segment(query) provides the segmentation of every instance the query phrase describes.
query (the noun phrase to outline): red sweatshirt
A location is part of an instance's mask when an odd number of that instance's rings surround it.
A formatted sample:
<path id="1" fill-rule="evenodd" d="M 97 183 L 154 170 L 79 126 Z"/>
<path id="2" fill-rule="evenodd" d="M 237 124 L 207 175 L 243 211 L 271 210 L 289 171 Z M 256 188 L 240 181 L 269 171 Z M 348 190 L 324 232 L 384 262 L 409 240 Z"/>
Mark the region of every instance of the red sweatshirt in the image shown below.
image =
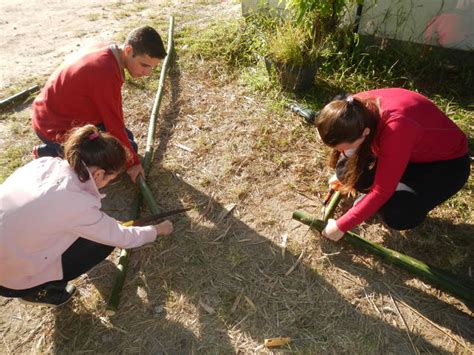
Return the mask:
<path id="1" fill-rule="evenodd" d="M 131 146 L 126 133 L 122 108 L 121 88 L 124 81 L 123 74 L 118 62 L 109 46 L 95 49 L 72 62 L 64 64 L 53 73 L 40 94 L 33 103 L 32 123 L 34 130 L 46 139 L 56 142 L 63 142 L 66 134 L 71 128 L 88 124 L 104 124 L 107 132 L 119 139 L 132 155 L 134 161 L 128 163 L 127 168 L 141 162 Z"/>
<path id="2" fill-rule="evenodd" d="M 335 222 L 341 231 L 348 231 L 373 215 L 384 205 L 393 194 L 408 164 L 415 163 L 449 160 L 463 156 L 468 153 L 467 137 L 456 125 L 427 98 L 417 93 L 408 90 L 396 88 L 389 88 L 364 92 L 354 95 L 358 98 L 379 98 L 381 119 L 372 146 L 373 152 L 377 158 L 377 163 L 374 183 L 369 193 L 356 205 Z"/>

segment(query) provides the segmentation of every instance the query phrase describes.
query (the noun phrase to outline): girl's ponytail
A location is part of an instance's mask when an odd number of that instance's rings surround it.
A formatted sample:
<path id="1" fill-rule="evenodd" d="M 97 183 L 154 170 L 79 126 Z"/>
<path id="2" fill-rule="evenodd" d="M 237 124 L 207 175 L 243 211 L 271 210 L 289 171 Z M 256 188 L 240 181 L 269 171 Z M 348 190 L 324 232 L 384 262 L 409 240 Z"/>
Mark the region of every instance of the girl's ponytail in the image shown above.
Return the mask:
<path id="1" fill-rule="evenodd" d="M 106 175 L 120 172 L 124 170 L 128 156 L 126 151 L 119 140 L 107 133 L 101 133 L 94 125 L 84 125 L 86 126 L 76 128 L 71 131 L 64 145 L 64 157 L 77 174 L 81 182 L 87 181 L 90 177 L 87 167 L 95 166 L 106 171 Z"/>
<path id="2" fill-rule="evenodd" d="M 368 163 L 372 157 L 372 144 L 377 131 L 377 127 L 379 120 L 379 112 L 377 100 L 371 99 L 360 99 L 350 95 L 344 99 L 332 101 L 324 107 L 316 121 L 316 126 L 323 142 L 330 147 L 334 147 L 342 143 L 353 142 L 362 136 L 365 128 L 369 128 L 370 132 L 354 154 L 348 158 L 346 172 L 344 178 L 342 192 L 354 192 L 354 187 L 364 168 Z M 330 155 L 328 163 L 330 167 L 335 168 L 337 163 L 342 153 L 334 149 Z"/>

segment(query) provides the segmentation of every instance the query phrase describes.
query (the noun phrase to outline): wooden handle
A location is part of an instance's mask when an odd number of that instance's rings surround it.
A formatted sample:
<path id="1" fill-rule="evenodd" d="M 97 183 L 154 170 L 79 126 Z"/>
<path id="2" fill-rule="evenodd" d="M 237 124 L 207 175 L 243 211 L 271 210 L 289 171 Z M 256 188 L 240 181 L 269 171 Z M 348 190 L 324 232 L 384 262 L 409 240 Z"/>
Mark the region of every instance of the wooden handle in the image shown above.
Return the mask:
<path id="1" fill-rule="evenodd" d="M 276 347 L 284 345 L 287 345 L 291 340 L 291 338 L 289 337 L 277 337 L 273 338 L 269 338 L 264 340 L 264 346 L 268 348 L 272 347 Z"/>

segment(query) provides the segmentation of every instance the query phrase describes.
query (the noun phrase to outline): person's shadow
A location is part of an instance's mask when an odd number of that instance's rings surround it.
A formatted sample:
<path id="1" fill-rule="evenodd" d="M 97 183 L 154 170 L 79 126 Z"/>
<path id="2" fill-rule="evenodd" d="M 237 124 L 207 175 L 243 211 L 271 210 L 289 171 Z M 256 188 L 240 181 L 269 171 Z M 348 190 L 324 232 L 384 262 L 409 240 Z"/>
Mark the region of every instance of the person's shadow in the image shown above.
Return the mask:
<path id="1" fill-rule="evenodd" d="M 409 352 L 413 350 L 405 332 L 408 332 L 414 347 L 422 351 L 441 353 L 444 351 L 412 331 L 404 331 L 382 320 L 365 314 L 343 297 L 337 289 L 320 276 L 317 270 L 308 266 L 312 250 L 306 250 L 308 257 L 300 258 L 301 250 L 289 251 L 282 258 L 282 249 L 235 216 L 241 207 L 226 216 L 226 207 L 187 183 L 170 171 L 161 170 L 151 175 L 153 191 L 160 191 L 161 203 L 169 209 L 178 208 L 177 201 L 184 198 L 187 204 L 194 202 L 198 209 L 174 220 L 176 231 L 175 237 L 166 237 L 151 246 L 138 251 L 139 259 L 132 262 L 119 313 L 110 319 L 114 336 L 125 343 L 139 336 L 144 353 L 152 351 L 151 339 L 160 339 L 161 351 L 168 353 L 234 353 L 237 334 L 262 343 L 264 338 L 281 335 L 294 337 L 315 337 L 309 340 L 291 343 L 291 350 L 309 353 L 322 352 L 330 345 L 336 353 L 351 351 L 362 353 L 371 352 Z M 289 223 L 288 229 L 297 229 L 299 234 L 305 234 L 306 228 L 298 228 L 299 223 L 291 220 L 291 213 L 287 212 L 280 217 Z M 157 308 L 166 309 L 166 316 L 156 318 Z M 383 337 L 383 341 L 374 343 L 376 337 Z"/>
<path id="2" fill-rule="evenodd" d="M 147 353 L 180 353 L 187 352 L 191 345 L 196 343 L 196 338 L 191 331 L 178 322 L 168 319 L 165 306 L 166 293 L 161 292 L 157 298 L 148 299 L 141 290 L 140 286 L 135 294 L 130 295 L 122 290 L 123 298 L 121 308 L 117 314 L 109 319 L 105 315 L 106 303 L 110 295 L 116 274 L 116 264 L 106 260 L 75 281 L 79 293 L 83 293 L 97 302 L 100 306 L 86 304 L 76 297 L 74 301 L 74 310 L 69 306 L 61 307 L 53 311 L 56 319 L 55 325 L 54 340 L 55 350 L 59 352 L 90 349 L 94 350 L 100 348 L 107 352 L 137 353 L 145 349 Z M 117 181 L 110 184 L 103 190 L 110 197 L 102 200 L 103 210 L 118 220 L 125 221 L 130 218 L 130 205 L 138 191 L 137 187 L 131 183 L 127 174 L 122 174 Z M 146 254 L 146 249 L 153 246 L 149 245 L 138 249 L 130 250 L 129 276 L 124 287 L 131 283 L 147 282 L 141 269 L 143 260 L 133 254 Z M 170 83 L 170 92 L 171 100 L 176 103 L 180 91 L 179 78 L 179 70 L 174 64 L 171 68 Z M 154 336 L 146 336 L 157 327 L 172 335 L 165 340 L 174 344 L 165 346 L 163 340 Z M 170 109 L 163 114 L 167 119 L 164 124 L 175 121 L 179 113 L 179 105 L 169 105 Z M 132 339 L 117 341 L 117 334 L 129 334 L 128 328 L 135 328 L 140 333 Z M 167 139 L 161 133 L 158 151 L 164 151 L 161 147 L 167 144 Z M 133 88 L 144 86 L 141 82 L 130 81 L 129 85 Z M 165 129 L 161 128 L 160 132 L 166 132 L 171 131 L 171 125 Z M 129 318 L 129 312 L 134 312 L 135 317 Z M 71 344 L 78 344 L 77 348 L 71 348 Z M 132 308 L 124 312 L 128 305 Z M 130 122 L 135 123 L 133 116 Z M 141 306 L 136 310 L 137 304 Z M 115 254 L 120 250 L 116 249 Z"/>
<path id="3" fill-rule="evenodd" d="M 407 312 L 418 315 L 419 320 L 425 320 L 426 324 L 433 322 L 442 327 L 447 328 L 451 332 L 473 342 L 474 338 L 473 317 L 474 305 L 453 300 L 449 294 L 444 296 L 436 291 L 436 296 L 427 292 L 431 286 L 427 286 L 416 277 L 394 266 L 388 264 L 374 265 L 376 267 L 369 268 L 366 261 L 367 253 L 344 243 L 345 253 L 331 257 L 332 263 L 364 281 L 369 285 L 366 289 L 367 293 L 375 292 L 386 297 L 394 297 L 408 308 L 412 308 Z M 470 273 L 474 256 L 474 226 L 469 224 L 459 224 L 455 225 L 439 218 L 428 217 L 418 228 L 402 233 L 387 228 L 383 238 L 383 246 L 410 256 L 442 269 L 448 270 L 461 279 L 472 283 L 474 279 Z M 326 253 L 332 253 L 336 247 L 331 242 L 325 241 L 323 245 Z M 373 218 L 372 222 L 382 222 L 377 218 Z M 451 303 L 443 302 L 443 298 Z"/>
<path id="4" fill-rule="evenodd" d="M 172 236 L 158 239 L 155 243 L 132 252 L 128 273 L 118 313 L 109 319 L 99 312 L 100 306 L 81 303 L 83 298 L 76 301 L 81 312 L 73 313 L 69 307 L 56 311 L 55 347 L 57 352 L 78 352 L 169 353 L 174 354 L 197 353 L 241 353 L 259 351 L 245 344 L 262 344 L 265 337 L 290 336 L 294 338 L 312 338 L 291 343 L 289 349 L 301 353 L 343 352 L 366 353 L 425 351 L 432 353 L 448 353 L 412 330 L 397 327 L 383 320 L 366 314 L 343 297 L 338 289 L 320 275 L 321 266 L 311 258 L 317 247 L 303 250 L 298 242 L 291 240 L 284 255 L 281 247 L 256 231 L 256 227 L 240 221 L 238 213 L 250 208 L 267 210 L 269 230 L 288 231 L 297 239 L 308 237 L 303 226 L 290 218 L 294 207 L 289 205 L 273 206 L 270 199 L 256 206 L 239 205 L 231 211 L 214 197 L 198 189 L 174 172 L 160 167 L 180 111 L 179 95 L 181 74 L 175 65 L 170 74 L 170 100 L 162 117 L 158 134 L 160 138 L 153 169 L 146 180 L 162 210 L 170 210 L 195 204 L 196 209 L 173 219 L 175 230 Z M 110 264 L 104 263 L 85 277 L 82 292 L 98 292 L 103 298 L 103 308 L 112 286 L 113 272 Z"/>

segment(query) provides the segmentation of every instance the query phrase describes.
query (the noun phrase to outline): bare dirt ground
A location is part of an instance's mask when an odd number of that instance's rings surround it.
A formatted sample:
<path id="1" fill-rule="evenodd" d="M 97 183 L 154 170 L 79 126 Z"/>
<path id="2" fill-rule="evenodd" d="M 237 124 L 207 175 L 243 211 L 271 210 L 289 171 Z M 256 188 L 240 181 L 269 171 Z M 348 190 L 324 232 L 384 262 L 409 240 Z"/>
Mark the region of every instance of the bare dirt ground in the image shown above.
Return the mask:
<path id="1" fill-rule="evenodd" d="M 239 16 L 240 5 L 230 1 L 109 1 L 69 2 L 57 1 L 33 2 L 3 0 L 0 5 L 2 37 L 9 49 L 2 56 L 2 89 L 25 83 L 32 77 L 43 79 L 73 50 L 96 40 L 114 39 L 139 23 L 157 21 L 163 34 L 166 30 L 168 14 L 176 14 L 177 55 L 168 77 L 156 137 L 156 154 L 147 181 L 160 208 L 165 211 L 196 204 L 200 207 L 174 219 L 175 233 L 133 252 L 119 310 L 114 316 L 106 316 L 106 303 L 112 287 L 117 253 L 90 272 L 74 281 L 79 291 L 70 305 L 54 310 L 24 305 L 15 299 L 0 298 L 0 353 L 121 353 L 194 354 L 319 353 L 406 354 L 410 353 L 471 354 L 474 343 L 473 310 L 463 302 L 391 266 L 341 244 L 327 242 L 290 217 L 294 210 L 303 209 L 319 214 L 321 192 L 315 186 L 324 186 L 330 172 L 324 168 L 323 150 L 316 135 L 290 115 L 280 116 L 268 109 L 270 103 L 248 91 L 203 60 L 186 57 L 186 48 L 178 42 L 183 33 L 204 27 L 213 19 Z M 469 277 L 474 254 L 472 241 L 473 221 L 470 190 L 451 203 L 468 206 L 461 214 L 457 208 L 433 211 L 427 224 L 413 231 L 400 233 L 388 230 L 374 218 L 360 227 L 360 234 L 369 239 Z M 155 92 L 142 90 L 139 83 L 126 83 L 124 90 L 124 108 L 128 123 L 143 147 Z M 27 151 L 35 139 L 30 133 L 28 108 L 24 107 L 7 115 L 0 126 L 13 138 L 7 143 L 19 148 L 26 139 L 23 160 L 31 159 Z M 136 188 L 126 180 L 107 188 L 106 210 L 116 218 L 127 219 Z M 276 336 L 306 338 L 274 352 L 262 347 L 263 339 Z M 16 42 L 9 39 L 24 22 L 26 42 L 19 35 Z M 4 69 L 6 61 L 22 63 L 22 68 Z M 42 39 L 42 49 L 28 44 L 35 36 Z M 17 15 L 26 13 L 29 21 Z M 225 211 L 235 205 L 231 213 Z"/>
<path id="2" fill-rule="evenodd" d="M 144 18 L 148 18 L 149 14 L 160 12 L 160 1 L 110 1 L 88 0 L 81 1 L 27 0 L 5 0 L 0 3 L 0 44 L 5 51 L 0 58 L 0 93 L 9 87 L 20 82 L 34 81 L 48 75 L 64 60 L 65 56 L 81 48 L 100 41 L 109 41 L 114 40 L 118 32 L 122 33 L 126 24 Z"/>

